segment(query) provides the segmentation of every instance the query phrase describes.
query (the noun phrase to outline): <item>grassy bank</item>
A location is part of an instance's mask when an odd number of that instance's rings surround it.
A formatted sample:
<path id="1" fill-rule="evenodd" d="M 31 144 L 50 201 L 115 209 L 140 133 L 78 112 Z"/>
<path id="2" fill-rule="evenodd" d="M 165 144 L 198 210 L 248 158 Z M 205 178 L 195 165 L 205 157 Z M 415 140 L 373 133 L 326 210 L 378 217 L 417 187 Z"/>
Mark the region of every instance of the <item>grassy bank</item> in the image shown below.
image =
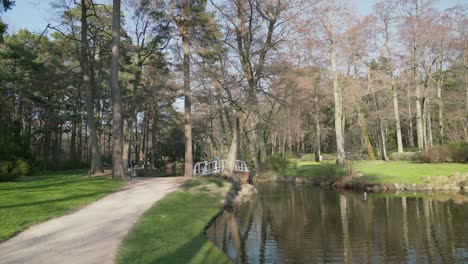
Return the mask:
<path id="1" fill-rule="evenodd" d="M 194 179 L 185 183 L 182 190 L 170 194 L 158 202 L 149 210 L 143 216 L 125 238 L 118 252 L 117 263 L 200 263 L 230 263 L 230 259 L 204 236 L 203 229 L 210 220 L 222 207 L 222 200 L 230 187 L 229 183 L 216 179 Z"/>
<path id="2" fill-rule="evenodd" d="M 450 163 L 433 164 L 425 163 L 420 163 L 401 161 L 360 161 L 353 164 L 354 170 L 362 175 L 361 177 L 353 178 L 346 181 L 364 184 L 403 184 L 407 185 L 418 184 L 424 184 L 437 178 L 440 182 L 439 176 L 446 177 L 452 176 L 456 173 L 464 174 L 468 173 L 468 164 Z M 314 182 L 334 181 L 339 179 L 347 174 L 346 168 L 336 166 L 332 161 L 320 163 L 312 162 L 299 162 L 296 168 L 289 168 L 285 171 L 284 175 L 289 178 L 298 178 L 302 180 Z"/>
<path id="3" fill-rule="evenodd" d="M 122 182 L 105 178 L 91 178 L 85 177 L 85 171 L 77 171 L 55 172 L 40 176 L 30 177 L 26 177 L 17 182 L 6 182 L 0 183 L 0 241 L 5 240 L 12 236 L 16 233 L 34 224 L 39 223 L 51 218 L 65 214 L 82 206 L 98 199 L 112 192 L 121 186 Z"/>
<path id="4" fill-rule="evenodd" d="M 433 164 L 431 163 L 416 163 L 400 161 L 388 161 L 390 162 L 376 161 L 372 162 L 368 161 L 358 163 L 357 170 L 364 175 L 358 179 L 361 181 L 371 183 L 390 183 L 413 184 L 419 184 L 424 183 L 426 178 L 441 176 L 450 176 L 456 173 L 468 173 L 468 164 L 448 163 Z"/>

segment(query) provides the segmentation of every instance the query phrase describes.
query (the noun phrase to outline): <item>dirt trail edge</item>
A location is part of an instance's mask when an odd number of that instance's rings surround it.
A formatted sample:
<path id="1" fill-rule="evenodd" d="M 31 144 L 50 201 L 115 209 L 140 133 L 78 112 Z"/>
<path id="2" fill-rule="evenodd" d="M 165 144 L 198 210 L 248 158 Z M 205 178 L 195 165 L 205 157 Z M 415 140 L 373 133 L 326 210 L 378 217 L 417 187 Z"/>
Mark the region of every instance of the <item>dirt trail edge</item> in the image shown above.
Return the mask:
<path id="1" fill-rule="evenodd" d="M 11 239 L 0 244 L 0 263 L 5 264 L 22 263 L 72 264 L 83 263 L 89 264 L 96 263 L 114 263 L 116 252 L 120 243 L 131 227 L 135 224 L 139 217 L 157 201 L 164 197 L 168 193 L 179 188 L 185 177 L 166 177 L 138 180 L 134 180 L 120 190 L 82 208 L 74 213 L 53 219 L 31 227 Z"/>

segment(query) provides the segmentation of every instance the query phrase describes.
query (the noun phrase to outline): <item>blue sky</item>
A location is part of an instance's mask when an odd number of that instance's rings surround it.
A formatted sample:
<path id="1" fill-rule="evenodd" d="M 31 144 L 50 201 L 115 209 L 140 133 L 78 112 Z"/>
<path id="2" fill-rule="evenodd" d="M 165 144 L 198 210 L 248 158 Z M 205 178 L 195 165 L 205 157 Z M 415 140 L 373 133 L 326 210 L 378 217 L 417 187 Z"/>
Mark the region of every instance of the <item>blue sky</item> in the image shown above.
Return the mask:
<path id="1" fill-rule="evenodd" d="M 53 0 L 16 0 L 16 3 L 13 9 L 2 15 L 4 20 L 8 24 L 10 33 L 16 32 L 24 27 L 33 32 L 39 33 L 44 30 L 48 23 L 54 24 L 54 20 L 56 17 L 53 9 L 49 6 Z M 371 12 L 373 3 L 377 0 L 353 0 L 360 14 L 367 14 Z M 468 0 L 442 0 L 435 5 L 439 9 L 444 9 L 453 6 L 457 4 L 468 3 Z"/>

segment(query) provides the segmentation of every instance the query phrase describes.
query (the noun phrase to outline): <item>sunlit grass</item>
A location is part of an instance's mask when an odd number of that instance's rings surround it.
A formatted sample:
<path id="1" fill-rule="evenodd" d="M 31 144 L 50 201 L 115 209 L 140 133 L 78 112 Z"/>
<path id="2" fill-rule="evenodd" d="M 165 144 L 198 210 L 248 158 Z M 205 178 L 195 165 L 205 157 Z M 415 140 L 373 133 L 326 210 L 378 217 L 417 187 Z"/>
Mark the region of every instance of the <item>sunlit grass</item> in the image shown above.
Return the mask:
<path id="1" fill-rule="evenodd" d="M 418 163 L 402 161 L 360 161 L 356 163 L 356 170 L 364 175 L 357 179 L 362 182 L 371 183 L 390 183 L 413 184 L 424 183 L 424 177 L 450 176 L 456 173 L 468 173 L 468 164 L 448 163 L 438 164 Z M 333 161 L 322 162 L 324 163 L 310 162 L 299 162 L 297 168 L 288 168 L 286 176 L 325 179 L 333 172 L 333 167 L 336 172 L 335 177 L 340 177 L 345 174 L 345 170 L 339 166 L 335 165 Z"/>
<path id="2" fill-rule="evenodd" d="M 153 263 L 201 263 L 205 264 L 216 263 L 231 263 L 227 256 L 203 235 L 203 228 L 209 221 L 221 208 L 223 196 L 231 184 L 217 179 L 194 179 L 185 183 L 182 190 L 170 194 L 158 202 L 149 210 L 143 216 L 124 240 L 118 252 L 117 262 L 122 264 Z"/>
<path id="3" fill-rule="evenodd" d="M 367 161 L 358 163 L 358 171 L 364 175 L 359 180 L 371 183 L 392 183 L 413 184 L 424 183 L 424 177 L 449 176 L 453 175 L 455 173 L 468 173 L 468 164 L 448 163 L 435 164 L 407 162 L 403 161 Z"/>
<path id="4" fill-rule="evenodd" d="M 120 181 L 99 177 L 92 178 L 84 177 L 85 171 L 68 171 L 66 172 L 58 172 L 32 177 L 24 177 L 20 182 L 8 182 L 0 183 L 0 241 L 7 239 L 16 233 L 34 224 L 39 223 L 51 218 L 65 214 L 86 204 L 96 200 L 106 195 L 119 188 L 122 184 Z"/>

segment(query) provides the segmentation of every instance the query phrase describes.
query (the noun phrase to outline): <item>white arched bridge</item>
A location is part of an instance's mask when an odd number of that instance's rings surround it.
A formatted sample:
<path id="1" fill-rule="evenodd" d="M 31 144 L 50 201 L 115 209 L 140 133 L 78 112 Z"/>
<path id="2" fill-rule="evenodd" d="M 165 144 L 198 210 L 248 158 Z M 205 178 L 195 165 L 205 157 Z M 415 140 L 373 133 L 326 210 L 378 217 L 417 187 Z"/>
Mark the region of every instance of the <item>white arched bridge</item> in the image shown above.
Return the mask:
<path id="1" fill-rule="evenodd" d="M 199 162 L 194 165 L 193 172 L 193 176 L 206 176 L 221 173 L 224 169 L 226 161 L 224 160 L 220 160 L 216 161 L 210 162 L 207 161 Z M 234 168 L 234 172 L 249 172 L 247 165 L 244 161 L 240 160 L 236 160 Z"/>

